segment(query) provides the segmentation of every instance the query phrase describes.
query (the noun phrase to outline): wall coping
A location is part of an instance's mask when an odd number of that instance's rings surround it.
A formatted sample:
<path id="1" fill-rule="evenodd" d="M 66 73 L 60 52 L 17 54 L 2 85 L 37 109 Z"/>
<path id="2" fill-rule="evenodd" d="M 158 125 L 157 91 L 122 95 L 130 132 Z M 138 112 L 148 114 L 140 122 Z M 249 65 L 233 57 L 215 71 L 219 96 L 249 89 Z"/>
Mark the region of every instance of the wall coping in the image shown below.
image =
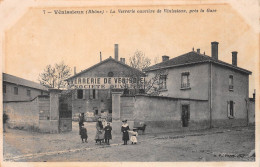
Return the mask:
<path id="1" fill-rule="evenodd" d="M 157 96 L 143 95 L 136 95 L 136 97 L 141 97 L 156 98 L 166 99 L 177 100 L 175 101 L 179 100 L 183 100 L 196 101 L 207 101 L 209 100 L 197 99 L 183 98 L 172 97 L 162 96 Z"/>

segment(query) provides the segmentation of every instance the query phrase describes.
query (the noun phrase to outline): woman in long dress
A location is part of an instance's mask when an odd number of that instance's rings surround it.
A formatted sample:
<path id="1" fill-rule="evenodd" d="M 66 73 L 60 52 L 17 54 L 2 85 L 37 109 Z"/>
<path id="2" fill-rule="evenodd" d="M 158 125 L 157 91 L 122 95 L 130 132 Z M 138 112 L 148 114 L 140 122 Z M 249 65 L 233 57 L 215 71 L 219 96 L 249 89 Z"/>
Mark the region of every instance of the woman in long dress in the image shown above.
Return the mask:
<path id="1" fill-rule="evenodd" d="M 103 125 L 101 119 L 101 117 L 99 117 L 97 122 L 96 125 L 96 136 L 95 139 L 97 144 L 99 142 L 101 145 L 101 141 L 105 140 L 104 139 L 104 134 Z"/>
<path id="2" fill-rule="evenodd" d="M 130 130 L 129 127 L 128 123 L 127 125 L 127 120 L 123 120 L 123 122 L 122 120 L 123 124 L 121 128 L 121 132 L 123 133 L 122 139 L 124 142 L 123 146 L 124 145 L 127 145 L 127 141 L 129 140 L 129 135 L 128 131 Z"/>

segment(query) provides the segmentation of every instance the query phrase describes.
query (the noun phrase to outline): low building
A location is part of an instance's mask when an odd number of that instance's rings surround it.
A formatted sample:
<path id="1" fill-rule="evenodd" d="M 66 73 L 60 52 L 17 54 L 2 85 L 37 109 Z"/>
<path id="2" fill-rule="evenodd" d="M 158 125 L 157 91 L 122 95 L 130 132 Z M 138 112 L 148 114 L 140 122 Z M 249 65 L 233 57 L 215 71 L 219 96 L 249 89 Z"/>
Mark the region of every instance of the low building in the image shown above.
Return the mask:
<path id="1" fill-rule="evenodd" d="M 45 87 L 35 82 L 31 81 L 18 77 L 14 76 L 9 74 L 3 73 L 3 100 L 4 104 L 6 102 L 22 101 L 26 101 L 31 100 L 35 98 L 39 95 L 48 95 L 48 89 Z"/>

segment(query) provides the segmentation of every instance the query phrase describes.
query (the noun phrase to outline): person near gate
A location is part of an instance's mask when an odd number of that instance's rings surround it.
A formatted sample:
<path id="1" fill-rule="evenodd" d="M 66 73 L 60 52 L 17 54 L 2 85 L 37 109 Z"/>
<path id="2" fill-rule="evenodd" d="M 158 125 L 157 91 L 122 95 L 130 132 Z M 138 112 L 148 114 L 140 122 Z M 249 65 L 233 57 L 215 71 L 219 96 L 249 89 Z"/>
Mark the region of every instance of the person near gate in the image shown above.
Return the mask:
<path id="1" fill-rule="evenodd" d="M 84 124 L 84 113 L 81 113 L 79 116 L 79 135 L 80 133 L 81 128 Z"/>
<path id="2" fill-rule="evenodd" d="M 6 125 L 9 118 L 5 111 L 4 110 L 3 117 L 3 132 L 6 132 Z"/>
<path id="3" fill-rule="evenodd" d="M 103 131 L 104 133 L 103 125 L 101 119 L 101 117 L 99 117 L 97 122 L 96 125 L 96 134 L 95 139 L 97 144 L 99 142 L 101 146 L 101 143 L 104 139 L 104 135 Z"/>
<path id="4" fill-rule="evenodd" d="M 109 140 L 113 139 L 112 138 L 112 133 L 111 135 L 112 128 L 113 127 L 111 127 L 109 122 L 107 122 L 107 126 L 105 126 L 104 131 L 105 129 L 105 134 L 104 139 L 105 137 L 105 143 L 108 145 L 110 145 Z"/>
<path id="5" fill-rule="evenodd" d="M 138 133 L 137 132 L 137 128 L 134 128 L 133 131 L 129 131 L 129 132 L 131 135 L 130 140 L 132 143 L 133 144 L 137 144 L 137 139 Z"/>
<path id="6" fill-rule="evenodd" d="M 123 124 L 121 128 L 122 135 L 122 139 L 124 142 L 123 146 L 124 145 L 127 145 L 127 141 L 129 140 L 129 133 L 127 132 L 131 129 L 129 129 L 129 125 L 127 124 L 127 120 L 123 120 L 123 122 L 122 120 Z"/>
<path id="7" fill-rule="evenodd" d="M 84 139 L 87 144 L 87 137 L 88 139 L 87 130 L 84 126 L 84 123 L 81 127 L 80 132 L 82 143 L 84 143 Z"/>

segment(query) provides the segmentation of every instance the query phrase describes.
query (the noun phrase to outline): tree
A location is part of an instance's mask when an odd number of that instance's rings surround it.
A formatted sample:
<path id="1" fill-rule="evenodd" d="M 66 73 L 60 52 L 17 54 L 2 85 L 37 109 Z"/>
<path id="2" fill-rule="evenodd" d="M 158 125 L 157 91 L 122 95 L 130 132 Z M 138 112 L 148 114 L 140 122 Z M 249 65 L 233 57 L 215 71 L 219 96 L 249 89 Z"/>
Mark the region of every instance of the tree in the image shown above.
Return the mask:
<path id="1" fill-rule="evenodd" d="M 137 50 L 132 57 L 129 58 L 130 66 L 137 69 L 141 71 L 142 70 L 145 68 L 149 67 L 151 64 L 151 59 L 145 56 L 144 52 Z"/>
<path id="2" fill-rule="evenodd" d="M 158 56 L 154 58 L 153 62 L 154 64 L 158 64 L 159 62 L 159 57 Z"/>
<path id="3" fill-rule="evenodd" d="M 145 93 L 148 95 L 159 96 L 161 92 L 162 88 L 162 82 L 161 77 L 163 76 L 167 76 L 168 74 L 168 70 L 162 69 L 158 69 L 160 70 L 157 70 L 149 74 L 148 75 L 145 82 Z"/>
<path id="4" fill-rule="evenodd" d="M 65 65 L 63 61 L 58 64 L 56 63 L 54 66 L 48 65 L 45 67 L 44 72 L 39 74 L 39 79 L 40 84 L 49 88 L 55 88 L 59 89 L 61 88 L 65 88 L 67 83 L 64 80 L 71 76 L 71 68 L 67 65 Z"/>

